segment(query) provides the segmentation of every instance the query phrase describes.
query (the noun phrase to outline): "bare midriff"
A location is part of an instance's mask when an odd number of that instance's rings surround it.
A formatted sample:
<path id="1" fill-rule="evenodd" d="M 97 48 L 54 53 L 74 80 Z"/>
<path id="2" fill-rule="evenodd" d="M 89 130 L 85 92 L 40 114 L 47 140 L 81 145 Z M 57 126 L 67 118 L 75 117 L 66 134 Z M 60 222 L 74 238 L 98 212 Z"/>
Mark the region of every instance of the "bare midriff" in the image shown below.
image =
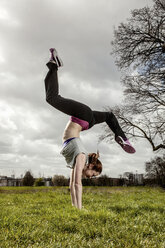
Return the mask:
<path id="1" fill-rule="evenodd" d="M 67 123 L 67 124 L 63 134 L 62 141 L 63 139 L 63 143 L 64 142 L 69 139 L 75 137 L 80 137 L 80 132 L 82 131 L 82 127 L 78 124 L 74 122 L 70 121 Z"/>

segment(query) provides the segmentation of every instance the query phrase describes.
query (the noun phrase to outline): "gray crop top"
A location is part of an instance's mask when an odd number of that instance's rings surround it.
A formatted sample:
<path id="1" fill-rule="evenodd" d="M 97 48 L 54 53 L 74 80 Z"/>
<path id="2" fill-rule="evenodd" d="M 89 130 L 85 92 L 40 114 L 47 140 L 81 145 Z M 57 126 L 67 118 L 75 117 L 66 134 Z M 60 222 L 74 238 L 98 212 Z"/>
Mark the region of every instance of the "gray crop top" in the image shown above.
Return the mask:
<path id="1" fill-rule="evenodd" d="M 73 139 L 69 141 L 70 142 L 66 144 L 62 149 L 60 153 L 64 156 L 67 164 L 67 167 L 72 168 L 74 168 L 76 160 L 77 155 L 81 153 L 84 153 L 86 157 L 86 163 L 87 161 L 87 152 L 84 147 L 81 141 L 81 139 L 76 137 L 76 138 Z"/>

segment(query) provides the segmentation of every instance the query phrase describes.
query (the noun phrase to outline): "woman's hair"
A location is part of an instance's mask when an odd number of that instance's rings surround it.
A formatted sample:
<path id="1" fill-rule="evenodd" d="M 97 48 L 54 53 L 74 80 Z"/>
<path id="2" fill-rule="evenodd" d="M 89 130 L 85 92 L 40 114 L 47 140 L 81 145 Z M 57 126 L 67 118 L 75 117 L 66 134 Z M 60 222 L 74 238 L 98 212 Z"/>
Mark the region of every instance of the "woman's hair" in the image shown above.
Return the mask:
<path id="1" fill-rule="evenodd" d="M 98 158 L 99 155 L 95 153 L 92 153 L 88 155 L 88 162 L 89 164 L 93 164 L 94 165 L 92 169 L 92 170 L 96 170 L 94 171 L 101 173 L 102 171 L 102 164 Z"/>

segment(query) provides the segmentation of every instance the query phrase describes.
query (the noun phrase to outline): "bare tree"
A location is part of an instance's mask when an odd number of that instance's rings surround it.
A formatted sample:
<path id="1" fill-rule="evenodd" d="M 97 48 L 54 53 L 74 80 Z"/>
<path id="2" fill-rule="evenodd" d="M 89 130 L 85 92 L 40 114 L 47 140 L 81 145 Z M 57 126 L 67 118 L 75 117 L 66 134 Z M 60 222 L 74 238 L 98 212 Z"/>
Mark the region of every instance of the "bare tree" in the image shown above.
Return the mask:
<path id="1" fill-rule="evenodd" d="M 153 159 L 149 162 L 146 162 L 145 167 L 146 165 L 146 177 L 150 179 L 156 179 L 158 184 L 162 186 L 165 186 L 165 156 L 161 157 L 157 157 Z"/>
<path id="2" fill-rule="evenodd" d="M 135 67 L 139 66 L 144 68 L 147 70 L 158 68 L 163 68 L 165 65 L 164 55 L 165 49 L 165 4 L 164 0 L 154 0 L 154 6 L 150 8 L 149 7 L 145 7 L 141 9 L 136 9 L 131 12 L 132 16 L 125 25 L 123 22 L 119 26 L 117 30 L 115 30 L 115 38 L 112 43 L 113 47 L 113 52 L 117 55 L 116 60 L 117 65 L 121 68 L 127 68 L 131 65 Z"/>
<path id="3" fill-rule="evenodd" d="M 113 52 L 116 56 L 116 63 L 120 69 L 124 69 L 125 73 L 122 80 L 125 88 L 124 92 L 125 96 L 124 102 L 121 108 L 117 107 L 112 110 L 119 120 L 120 123 L 129 137 L 139 137 L 147 139 L 151 144 L 153 151 L 161 149 L 165 149 L 165 4 L 164 0 L 154 0 L 154 4 L 152 8 L 146 7 L 132 11 L 132 15 L 126 24 L 121 23 L 115 33 L 114 32 L 115 38 L 112 43 L 113 47 Z M 110 137 L 110 133 L 106 131 L 104 135 L 101 137 L 102 139 Z"/>

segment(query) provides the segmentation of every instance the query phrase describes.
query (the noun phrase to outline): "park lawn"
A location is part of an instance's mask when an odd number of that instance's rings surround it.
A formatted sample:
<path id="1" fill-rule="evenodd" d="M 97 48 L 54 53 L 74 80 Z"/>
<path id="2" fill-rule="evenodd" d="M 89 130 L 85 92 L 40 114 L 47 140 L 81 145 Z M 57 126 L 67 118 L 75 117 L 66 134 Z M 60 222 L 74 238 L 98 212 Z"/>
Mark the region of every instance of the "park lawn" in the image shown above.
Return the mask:
<path id="1" fill-rule="evenodd" d="M 147 248 L 165 248 L 165 191 L 159 188 L 137 187 L 84 187 L 83 202 L 84 207 L 81 211 L 76 209 L 71 206 L 69 192 L 67 187 L 4 187 L 0 189 L 0 248 L 8 248 L 23 247 L 28 248 L 32 247 L 49 248 L 57 247 L 68 248 L 86 248 L 90 247 L 97 248 L 132 248 L 136 247 Z"/>

